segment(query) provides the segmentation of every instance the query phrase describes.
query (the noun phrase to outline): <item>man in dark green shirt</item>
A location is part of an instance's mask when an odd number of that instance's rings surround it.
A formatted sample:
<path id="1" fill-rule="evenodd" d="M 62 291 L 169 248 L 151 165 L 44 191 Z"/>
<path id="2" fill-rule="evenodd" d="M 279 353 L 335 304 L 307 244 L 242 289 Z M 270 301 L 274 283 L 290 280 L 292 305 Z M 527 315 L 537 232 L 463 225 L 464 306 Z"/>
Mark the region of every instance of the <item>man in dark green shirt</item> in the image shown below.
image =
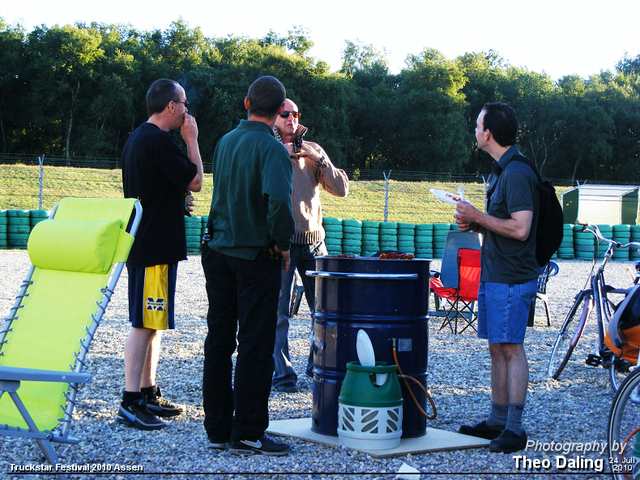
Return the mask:
<path id="1" fill-rule="evenodd" d="M 284 109 L 285 89 L 274 77 L 261 77 L 252 84 L 244 101 L 249 120 L 242 120 L 237 128 L 223 137 L 216 147 L 213 163 L 214 190 L 209 218 L 209 233 L 212 239 L 202 247 L 202 260 L 209 302 L 208 333 L 205 343 L 203 382 L 204 425 L 212 447 L 223 449 L 230 445 L 230 453 L 237 454 L 286 455 L 290 450 L 289 445 L 274 442 L 264 435 L 269 423 L 268 402 L 274 365 L 273 355 L 282 267 L 288 269 L 290 244 L 295 228 L 291 205 L 292 167 L 286 148 L 274 137 L 273 128 L 277 115 Z M 236 348 L 236 337 L 238 353 L 232 387 L 232 356 Z"/>

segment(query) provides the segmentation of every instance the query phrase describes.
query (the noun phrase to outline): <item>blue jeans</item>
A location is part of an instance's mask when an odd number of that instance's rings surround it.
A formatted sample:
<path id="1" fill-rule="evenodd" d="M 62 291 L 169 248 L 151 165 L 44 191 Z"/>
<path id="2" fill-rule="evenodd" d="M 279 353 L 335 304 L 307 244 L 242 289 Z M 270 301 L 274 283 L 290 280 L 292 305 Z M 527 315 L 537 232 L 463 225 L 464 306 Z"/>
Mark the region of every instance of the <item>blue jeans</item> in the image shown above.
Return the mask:
<path id="1" fill-rule="evenodd" d="M 204 343 L 203 387 L 204 427 L 210 439 L 215 442 L 248 440 L 255 441 L 263 435 L 269 423 L 268 406 L 273 368 L 273 356 L 278 298 L 281 279 L 282 258 L 272 258 L 267 251 L 260 252 L 255 260 L 247 260 L 222 254 L 211 249 L 205 244 L 202 248 L 202 263 L 205 276 L 209 307 L 207 318 L 208 333 Z M 232 357 L 237 345 L 238 350 L 232 385 Z"/>
<path id="2" fill-rule="evenodd" d="M 313 277 L 309 277 L 305 274 L 305 270 L 315 270 L 315 257 L 329 254 L 323 241 L 315 244 L 292 244 L 290 251 L 290 265 L 289 272 L 282 271 L 282 276 L 278 309 L 278 315 L 274 353 L 275 370 L 272 382 L 273 386 L 288 384 L 296 384 L 297 376 L 292 367 L 289 354 L 288 336 L 289 326 L 289 309 L 291 294 L 291 288 L 295 269 L 297 269 L 302 280 L 306 299 L 310 309 L 312 320 L 310 337 L 313 337 L 314 304 L 315 292 L 315 281 Z M 308 371 L 313 368 L 312 344 L 311 343 L 307 367 Z"/>
<path id="3" fill-rule="evenodd" d="M 487 339 L 490 343 L 524 343 L 530 307 L 535 298 L 537 287 L 537 278 L 521 284 L 480 283 L 478 295 L 478 338 Z"/>

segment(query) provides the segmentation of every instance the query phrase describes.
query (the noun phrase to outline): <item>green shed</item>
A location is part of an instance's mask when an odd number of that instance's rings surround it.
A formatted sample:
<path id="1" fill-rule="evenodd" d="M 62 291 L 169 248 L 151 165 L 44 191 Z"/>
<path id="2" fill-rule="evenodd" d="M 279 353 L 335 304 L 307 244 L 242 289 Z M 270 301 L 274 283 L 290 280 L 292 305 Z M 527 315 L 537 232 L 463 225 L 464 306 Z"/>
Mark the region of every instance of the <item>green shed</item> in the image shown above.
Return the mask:
<path id="1" fill-rule="evenodd" d="M 636 225 L 638 214 L 638 191 L 640 187 L 626 185 L 622 186 L 616 185 L 581 185 L 563 192 L 562 200 L 564 223 L 573 224 L 577 222 L 585 223 L 619 225 Z"/>

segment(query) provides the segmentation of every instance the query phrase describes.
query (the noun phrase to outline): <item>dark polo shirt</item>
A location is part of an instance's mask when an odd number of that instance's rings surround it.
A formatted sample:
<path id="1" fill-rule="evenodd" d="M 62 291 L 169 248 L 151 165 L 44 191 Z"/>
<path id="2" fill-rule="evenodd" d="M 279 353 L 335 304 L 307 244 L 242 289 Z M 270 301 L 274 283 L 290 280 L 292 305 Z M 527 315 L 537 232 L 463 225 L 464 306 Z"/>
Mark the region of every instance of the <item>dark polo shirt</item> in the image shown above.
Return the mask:
<path id="1" fill-rule="evenodd" d="M 535 258 L 536 246 L 535 240 L 538 210 L 538 193 L 536 187 L 538 180 L 532 169 L 526 164 L 520 161 L 512 161 L 514 156 L 521 154 L 515 145 L 504 153 L 498 162 L 494 162 L 494 172 L 490 175 L 487 196 L 488 205 L 486 211 L 489 215 L 502 219 L 508 219 L 512 213 L 520 211 L 534 211 L 529 237 L 524 241 L 509 238 L 487 230 L 483 240 L 481 262 L 482 262 L 481 281 L 486 282 L 508 284 L 522 284 L 539 276 L 540 268 Z"/>

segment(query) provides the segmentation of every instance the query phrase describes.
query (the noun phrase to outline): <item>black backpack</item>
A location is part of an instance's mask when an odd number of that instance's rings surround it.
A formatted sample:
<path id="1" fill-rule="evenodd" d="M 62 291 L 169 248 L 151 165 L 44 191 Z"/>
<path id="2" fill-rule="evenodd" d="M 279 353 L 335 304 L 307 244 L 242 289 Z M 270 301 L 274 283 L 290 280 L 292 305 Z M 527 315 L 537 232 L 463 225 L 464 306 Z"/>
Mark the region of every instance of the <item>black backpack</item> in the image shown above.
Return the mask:
<path id="1" fill-rule="evenodd" d="M 515 155 L 512 160 L 519 161 L 527 164 L 534 172 L 538 179 L 537 187 L 539 195 L 539 210 L 536 234 L 536 260 L 541 267 L 547 264 L 560 245 L 563 239 L 564 221 L 562 208 L 555 192 L 555 189 L 549 181 L 543 181 L 538 170 L 532 162 L 523 156 Z"/>

